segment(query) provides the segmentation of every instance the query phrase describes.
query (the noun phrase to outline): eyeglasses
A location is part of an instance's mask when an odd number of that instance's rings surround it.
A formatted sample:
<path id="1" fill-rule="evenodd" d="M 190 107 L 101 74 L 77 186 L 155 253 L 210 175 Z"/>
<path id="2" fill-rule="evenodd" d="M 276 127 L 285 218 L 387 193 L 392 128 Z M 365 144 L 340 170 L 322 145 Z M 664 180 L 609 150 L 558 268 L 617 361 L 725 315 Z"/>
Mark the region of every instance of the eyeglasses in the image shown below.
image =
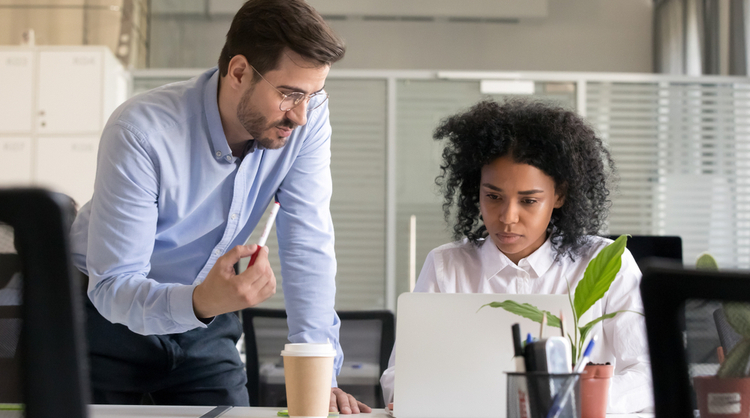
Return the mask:
<path id="1" fill-rule="evenodd" d="M 316 92 L 308 95 L 301 92 L 294 92 L 286 94 L 280 91 L 260 74 L 260 72 L 251 65 L 251 68 L 267 83 L 282 96 L 282 100 L 279 105 L 279 109 L 284 112 L 287 112 L 293 109 L 304 101 L 307 105 L 307 111 L 308 113 L 318 108 L 325 103 L 329 96 L 327 92 L 323 91 Z"/>

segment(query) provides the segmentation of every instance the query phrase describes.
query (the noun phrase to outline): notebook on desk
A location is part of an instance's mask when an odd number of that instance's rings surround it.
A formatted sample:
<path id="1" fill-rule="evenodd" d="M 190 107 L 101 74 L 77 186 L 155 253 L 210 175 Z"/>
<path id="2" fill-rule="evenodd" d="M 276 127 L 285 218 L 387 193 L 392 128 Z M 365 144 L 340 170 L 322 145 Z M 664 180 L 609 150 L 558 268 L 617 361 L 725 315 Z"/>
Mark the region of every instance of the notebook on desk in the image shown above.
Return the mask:
<path id="1" fill-rule="evenodd" d="M 426 293 L 404 293 L 398 299 L 396 351 L 396 370 L 394 392 L 394 416 L 398 418 L 478 418 L 504 416 L 506 409 L 506 371 L 515 371 L 511 325 L 520 323 L 523 337 L 528 333 L 538 339 L 540 327 L 537 323 L 509 313 L 502 309 L 484 308 L 478 311 L 482 305 L 495 301 L 513 300 L 520 303 L 528 303 L 557 315 L 563 310 L 567 330 L 573 330 L 572 312 L 567 295 L 464 294 Z M 560 329 L 545 326 L 545 336 L 560 335 Z"/>

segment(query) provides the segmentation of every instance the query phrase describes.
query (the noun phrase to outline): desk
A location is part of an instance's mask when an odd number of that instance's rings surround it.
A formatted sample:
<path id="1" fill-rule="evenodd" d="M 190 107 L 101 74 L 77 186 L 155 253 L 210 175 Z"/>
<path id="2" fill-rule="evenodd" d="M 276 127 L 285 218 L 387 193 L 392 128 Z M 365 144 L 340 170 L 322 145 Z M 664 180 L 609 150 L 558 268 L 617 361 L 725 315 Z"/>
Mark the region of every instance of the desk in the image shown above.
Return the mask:
<path id="1" fill-rule="evenodd" d="M 106 405 L 90 405 L 89 410 L 89 418 L 96 418 L 198 418 L 215 408 L 208 406 L 156 406 Z M 257 407 L 235 407 L 220 416 L 220 418 L 278 418 L 276 413 L 283 408 Z M 360 414 L 360 418 L 390 418 L 389 414 L 383 409 L 375 409 L 371 414 Z M 0 418 L 23 418 L 22 411 L 0 411 Z"/>
<path id="2" fill-rule="evenodd" d="M 214 408 L 206 406 L 146 406 L 112 405 L 90 405 L 90 418 L 198 418 Z M 282 408 L 254 407 L 234 407 L 222 415 L 221 418 L 277 418 L 277 412 Z M 370 418 L 392 418 L 384 409 L 373 409 L 373 412 L 368 414 L 351 415 L 347 417 Z M 606 418 L 653 418 L 654 414 L 644 413 L 642 414 L 608 414 Z M 0 411 L 0 418 L 23 418 L 22 411 Z M 342 418 L 348 416 L 341 414 Z"/>

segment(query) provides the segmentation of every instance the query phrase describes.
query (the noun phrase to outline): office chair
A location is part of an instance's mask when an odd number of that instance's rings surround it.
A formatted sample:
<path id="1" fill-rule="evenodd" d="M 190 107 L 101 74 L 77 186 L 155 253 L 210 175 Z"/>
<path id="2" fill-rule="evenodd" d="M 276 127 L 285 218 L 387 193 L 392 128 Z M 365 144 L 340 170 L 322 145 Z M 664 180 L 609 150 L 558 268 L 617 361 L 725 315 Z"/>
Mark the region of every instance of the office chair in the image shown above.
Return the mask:
<path id="1" fill-rule="evenodd" d="M 70 260 L 66 226 L 72 216 L 70 203 L 62 196 L 38 189 L 0 189 L 0 221 L 9 224 L 15 233 L 22 280 L 21 331 L 19 344 L 22 398 L 25 405 L 25 418 L 50 418 L 55 417 L 82 418 L 87 416 L 87 406 L 90 396 L 84 334 L 82 302 L 78 284 L 74 280 L 74 270 Z"/>
<path id="2" fill-rule="evenodd" d="M 633 256 L 640 269 L 643 271 L 643 265 L 645 260 L 649 258 L 659 258 L 672 260 L 682 263 L 683 259 L 681 237 L 677 236 L 661 236 L 639 235 L 634 235 L 628 238 L 627 247 Z M 608 238 L 615 240 L 620 235 L 610 235 Z"/>
<path id="3" fill-rule="evenodd" d="M 337 311 L 341 321 L 340 342 L 345 352 L 345 365 L 338 379 L 340 387 L 371 406 L 378 408 L 384 408 L 379 378 L 388 366 L 388 362 L 395 340 L 395 319 L 392 312 L 384 310 L 372 311 Z M 278 373 L 283 370 L 279 367 L 282 363 L 280 352 L 287 341 L 288 329 L 286 323 L 286 314 L 285 310 L 254 308 L 249 308 L 242 311 L 242 319 L 245 338 L 246 364 L 250 402 L 251 406 L 286 406 L 283 389 L 269 383 L 268 373 Z M 361 392 L 363 382 L 365 387 L 372 390 Z M 279 376 L 273 381 L 280 384 L 282 380 Z M 267 374 L 265 383 L 261 378 L 261 374 Z M 378 376 L 363 376 L 369 373 L 374 374 Z M 346 384 L 347 378 L 351 384 Z"/>
<path id="4" fill-rule="evenodd" d="M 3 252 L 0 256 L 0 403 L 22 403 L 22 396 L 20 386 L 20 359 L 18 347 L 22 323 L 21 316 L 21 297 L 20 280 L 21 262 L 17 254 Z"/>

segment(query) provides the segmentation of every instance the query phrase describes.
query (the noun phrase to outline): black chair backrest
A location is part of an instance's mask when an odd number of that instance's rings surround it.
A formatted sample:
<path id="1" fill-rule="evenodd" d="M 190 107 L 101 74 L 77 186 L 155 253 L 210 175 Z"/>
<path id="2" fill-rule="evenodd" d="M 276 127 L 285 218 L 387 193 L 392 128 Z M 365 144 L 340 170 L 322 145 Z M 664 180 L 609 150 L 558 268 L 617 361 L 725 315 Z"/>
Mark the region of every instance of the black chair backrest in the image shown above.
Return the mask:
<path id="1" fill-rule="evenodd" d="M 250 308 L 242 311 L 243 326 L 245 337 L 246 366 L 248 380 L 247 384 L 251 406 L 268 406 L 262 404 L 260 377 L 260 358 L 270 356 L 277 357 L 283 347 L 283 343 L 287 342 L 286 314 L 285 310 L 256 308 Z M 378 358 L 380 376 L 387 369 L 389 359 L 395 340 L 395 318 L 392 312 L 385 310 L 371 310 L 369 311 L 337 311 L 341 324 L 340 340 L 345 351 L 345 359 L 360 361 L 356 353 L 361 353 L 368 358 L 370 353 Z M 275 339 L 274 353 L 260 352 L 256 326 L 256 322 L 262 320 L 271 323 L 276 323 L 273 335 L 267 335 L 263 337 Z M 357 342 L 365 343 L 372 339 L 361 338 L 360 332 L 371 333 L 376 328 L 379 332 L 379 345 L 375 347 L 365 346 Z M 377 384 L 375 401 L 382 403 L 381 388 Z M 377 327 L 362 326 L 366 323 L 377 323 Z M 348 326 L 357 323 L 358 327 Z"/>
<path id="2" fill-rule="evenodd" d="M 20 343 L 22 392 L 26 418 L 45 418 L 58 417 L 79 418 L 86 417 L 90 394 L 84 333 L 82 303 L 79 287 L 74 281 L 74 268 L 70 260 L 66 226 L 73 215 L 70 203 L 62 196 L 38 189 L 0 189 L 0 221 L 9 224 L 14 230 L 21 265 L 22 285 L 22 330 Z"/>
<path id="3" fill-rule="evenodd" d="M 683 262 L 682 244 L 681 237 L 677 236 L 660 236 L 638 235 L 634 235 L 628 238 L 627 247 L 633 256 L 640 269 L 643 270 L 643 262 L 649 258 L 660 258 Z M 609 238 L 614 240 L 619 236 L 610 234 Z"/>
<path id="4" fill-rule="evenodd" d="M 9 253 L 0 253 L 0 289 L 4 289 L 8 285 L 15 274 L 21 272 L 21 264 L 19 256 L 17 254 Z"/>
<path id="5" fill-rule="evenodd" d="M 258 348 L 258 344 L 255 325 L 255 318 L 273 318 L 286 321 L 286 312 L 283 310 L 256 308 L 251 308 L 241 311 L 244 336 L 246 361 L 247 385 L 251 406 L 260 406 L 261 395 L 260 380 L 260 364 Z M 284 338 L 286 341 L 286 332 Z"/>
<path id="6" fill-rule="evenodd" d="M 1 253 L 0 258 L 0 403 L 22 403 L 23 399 L 20 384 L 21 380 L 20 375 L 20 357 L 18 347 L 22 325 L 20 277 L 21 263 L 19 256 L 13 253 Z"/>

